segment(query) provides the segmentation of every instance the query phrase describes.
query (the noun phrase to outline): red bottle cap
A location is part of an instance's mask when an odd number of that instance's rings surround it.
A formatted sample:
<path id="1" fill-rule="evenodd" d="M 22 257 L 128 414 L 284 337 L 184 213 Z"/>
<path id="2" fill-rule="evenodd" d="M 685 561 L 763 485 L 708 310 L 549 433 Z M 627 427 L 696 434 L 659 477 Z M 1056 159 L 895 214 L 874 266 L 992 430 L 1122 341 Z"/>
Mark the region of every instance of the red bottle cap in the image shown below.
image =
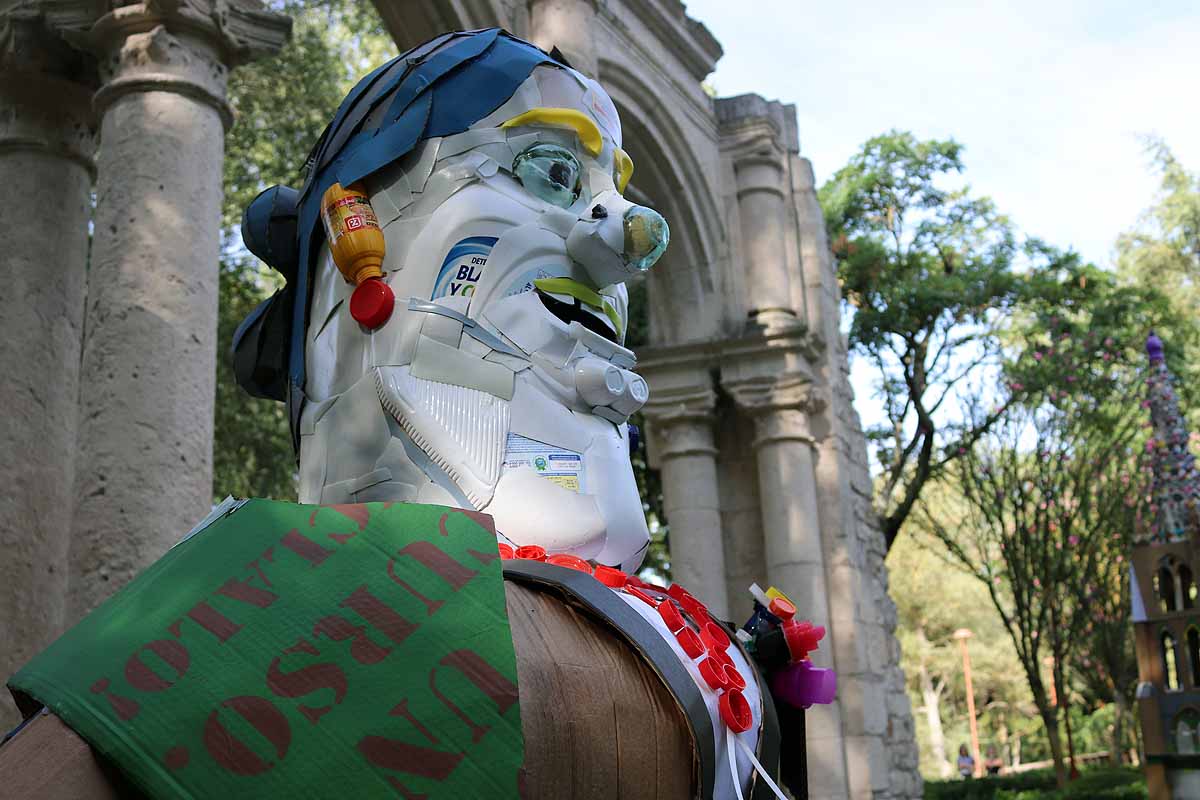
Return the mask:
<path id="1" fill-rule="evenodd" d="M 719 709 L 722 719 L 729 728 L 736 733 L 747 731 L 751 726 L 753 718 L 751 709 L 749 704 L 739 690 L 728 690 L 721 695 L 718 702 Z"/>
<path id="2" fill-rule="evenodd" d="M 373 330 L 384 324 L 391 316 L 394 306 L 394 295 L 389 285 L 377 276 L 365 280 L 356 287 L 350 298 L 350 312 L 353 319 L 368 328 Z"/>
<path id="3" fill-rule="evenodd" d="M 817 649 L 819 641 L 824 637 L 825 629 L 821 626 L 813 626 L 811 622 L 790 620 L 782 624 L 782 628 L 786 644 L 793 663 L 801 661 L 812 651 Z"/>
<path id="4" fill-rule="evenodd" d="M 796 608 L 791 602 L 783 598 L 777 597 L 771 600 L 768 608 L 769 612 L 783 621 L 789 621 L 796 613 Z"/>
<path id="5" fill-rule="evenodd" d="M 723 651 L 729 647 L 730 643 L 729 637 L 723 629 L 716 623 L 711 620 L 703 624 L 700 630 L 700 635 L 702 640 L 708 649 Z"/>
<path id="6" fill-rule="evenodd" d="M 683 608 L 693 619 L 698 625 L 702 626 L 709 621 L 709 613 L 705 605 L 689 594 L 685 594 L 685 596 L 680 600 L 680 604 Z"/>
<path id="7" fill-rule="evenodd" d="M 722 666 L 728 682 L 731 688 L 739 691 L 745 688 L 746 682 L 738 669 L 733 664 L 723 664 Z"/>
<path id="8" fill-rule="evenodd" d="M 682 616 L 672 600 L 668 599 L 664 599 L 658 606 L 658 612 L 672 633 L 675 633 L 686 626 Z"/>
<path id="9" fill-rule="evenodd" d="M 586 560 L 570 554 L 556 554 L 547 557 L 546 562 L 550 564 L 575 570 L 589 574 L 592 574 L 592 567 Z"/>
<path id="10" fill-rule="evenodd" d="M 727 666 L 735 666 L 735 665 L 732 659 L 725 650 L 718 648 L 711 648 L 708 650 L 709 656 L 713 658 Z"/>
<path id="11" fill-rule="evenodd" d="M 690 595 L 680 584 L 673 584 L 667 589 L 667 593 L 672 597 L 678 601 L 682 601 L 683 598 Z"/>
<path id="12" fill-rule="evenodd" d="M 618 569 L 602 565 L 597 565 L 594 572 L 594 577 L 606 586 L 616 589 L 623 587 L 626 583 L 627 577 L 626 573 Z"/>
<path id="13" fill-rule="evenodd" d="M 675 633 L 676 638 L 681 647 L 690 658 L 697 658 L 705 652 L 704 646 L 696 632 L 689 627 L 685 626 Z"/>
<path id="14" fill-rule="evenodd" d="M 728 681 L 725 670 L 725 666 L 715 661 L 711 658 L 706 658 L 699 662 L 698 666 L 701 676 L 710 688 L 714 690 L 720 690 L 728 687 Z"/>
<path id="15" fill-rule="evenodd" d="M 510 560 L 515 558 L 515 552 L 513 547 L 505 543 L 498 543 L 498 547 L 500 558 L 503 560 Z"/>
<path id="16" fill-rule="evenodd" d="M 515 552 L 516 558 L 525 559 L 540 561 L 546 561 L 546 552 L 544 548 L 538 545 L 525 545 L 517 548 Z"/>

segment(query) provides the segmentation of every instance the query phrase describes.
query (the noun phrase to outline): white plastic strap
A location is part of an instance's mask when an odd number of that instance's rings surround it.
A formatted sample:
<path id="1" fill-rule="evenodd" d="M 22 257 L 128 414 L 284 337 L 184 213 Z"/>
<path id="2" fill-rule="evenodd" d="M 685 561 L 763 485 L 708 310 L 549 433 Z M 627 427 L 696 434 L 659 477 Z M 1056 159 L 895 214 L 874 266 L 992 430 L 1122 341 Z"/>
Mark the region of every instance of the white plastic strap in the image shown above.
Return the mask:
<path id="1" fill-rule="evenodd" d="M 741 779 L 737 767 L 734 744 L 734 740 L 738 738 L 732 730 L 726 729 L 727 755 L 731 776 L 737 800 L 744 800 L 741 788 Z"/>
<path id="2" fill-rule="evenodd" d="M 777 797 L 781 800 L 787 800 L 787 798 L 770 776 L 767 771 L 758 760 L 751 749 L 741 739 L 730 732 L 730 738 L 735 739 L 749 758 L 758 774 L 763 778 Z M 732 763 L 733 753 L 733 745 L 730 743 L 730 757 Z M 740 788 L 738 794 L 741 800 Z"/>

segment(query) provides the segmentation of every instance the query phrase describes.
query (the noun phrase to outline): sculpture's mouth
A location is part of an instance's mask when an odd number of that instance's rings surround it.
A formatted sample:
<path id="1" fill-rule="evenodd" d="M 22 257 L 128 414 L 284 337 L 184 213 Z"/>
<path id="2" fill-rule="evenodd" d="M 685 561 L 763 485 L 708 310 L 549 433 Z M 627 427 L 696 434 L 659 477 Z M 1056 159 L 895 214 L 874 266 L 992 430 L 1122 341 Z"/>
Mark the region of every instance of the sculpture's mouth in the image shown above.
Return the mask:
<path id="1" fill-rule="evenodd" d="M 568 325 L 572 322 L 578 322 L 584 327 L 601 336 L 615 344 L 620 344 L 615 331 L 607 320 L 600 317 L 582 306 L 579 300 L 569 303 L 558 299 L 540 290 L 535 290 L 543 305 L 552 315 Z"/>

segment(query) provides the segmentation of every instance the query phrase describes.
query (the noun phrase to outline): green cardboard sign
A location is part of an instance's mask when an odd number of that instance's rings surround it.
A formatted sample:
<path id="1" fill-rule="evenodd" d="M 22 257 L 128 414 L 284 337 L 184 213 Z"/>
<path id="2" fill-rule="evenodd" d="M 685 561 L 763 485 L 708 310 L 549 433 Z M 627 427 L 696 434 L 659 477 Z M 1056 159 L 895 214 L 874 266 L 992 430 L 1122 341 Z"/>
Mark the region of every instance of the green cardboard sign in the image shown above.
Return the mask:
<path id="1" fill-rule="evenodd" d="M 252 499 L 186 539 L 17 673 L 8 684 L 28 711 L 32 700 L 45 704 L 152 797 L 342 797 L 515 798 L 523 751 L 515 663 L 496 541 L 487 517 L 438 506 L 383 503 L 324 507 Z"/>

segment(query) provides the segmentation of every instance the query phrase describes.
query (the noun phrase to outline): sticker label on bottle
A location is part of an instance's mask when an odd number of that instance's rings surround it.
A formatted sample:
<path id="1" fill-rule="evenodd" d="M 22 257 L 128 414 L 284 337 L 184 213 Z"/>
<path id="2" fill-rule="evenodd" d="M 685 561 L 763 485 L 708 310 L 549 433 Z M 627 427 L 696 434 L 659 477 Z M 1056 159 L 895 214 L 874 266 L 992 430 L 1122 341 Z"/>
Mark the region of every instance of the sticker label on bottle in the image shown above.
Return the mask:
<path id="1" fill-rule="evenodd" d="M 486 266 L 488 257 L 498 238 L 487 236 L 476 236 L 464 239 L 455 244 L 447 254 L 440 268 L 430 299 L 436 299 L 442 297 L 469 297 L 473 295 Z"/>
<path id="2" fill-rule="evenodd" d="M 535 440 L 510 432 L 507 437 L 504 465 L 506 470 L 522 467 L 529 467 L 543 477 L 565 489 L 576 492 L 582 492 L 585 488 L 583 462 L 580 454 L 560 447 Z"/>
<path id="3" fill-rule="evenodd" d="M 346 234 L 369 227 L 379 228 L 378 220 L 368 198 L 362 195 L 351 194 L 323 206 L 322 215 L 330 245 Z"/>

